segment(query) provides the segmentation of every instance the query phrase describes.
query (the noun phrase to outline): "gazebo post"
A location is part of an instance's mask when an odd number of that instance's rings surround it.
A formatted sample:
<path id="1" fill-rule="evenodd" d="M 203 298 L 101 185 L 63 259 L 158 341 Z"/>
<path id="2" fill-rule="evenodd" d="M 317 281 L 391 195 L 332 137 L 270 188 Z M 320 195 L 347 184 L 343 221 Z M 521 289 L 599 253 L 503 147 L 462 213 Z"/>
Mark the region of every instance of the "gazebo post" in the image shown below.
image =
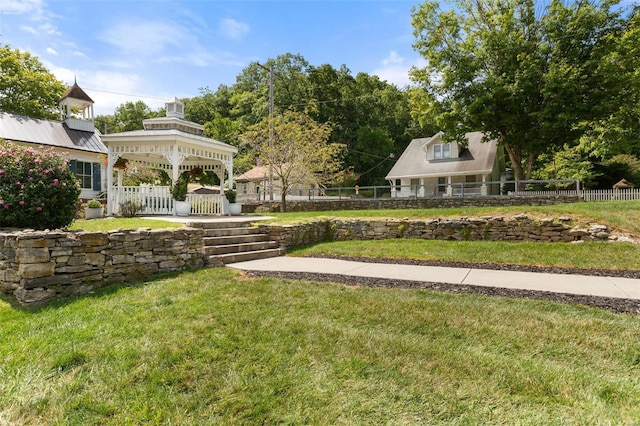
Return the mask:
<path id="1" fill-rule="evenodd" d="M 110 146 L 107 154 L 107 215 L 109 216 L 113 215 L 114 206 L 113 205 L 113 173 L 114 155 Z"/>

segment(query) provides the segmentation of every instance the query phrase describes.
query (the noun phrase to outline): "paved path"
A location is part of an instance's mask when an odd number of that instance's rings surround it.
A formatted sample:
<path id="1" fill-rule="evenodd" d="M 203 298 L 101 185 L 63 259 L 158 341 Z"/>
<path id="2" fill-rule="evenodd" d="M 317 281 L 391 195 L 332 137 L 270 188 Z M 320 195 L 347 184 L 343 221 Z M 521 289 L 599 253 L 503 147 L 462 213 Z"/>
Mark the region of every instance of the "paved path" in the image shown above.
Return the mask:
<path id="1" fill-rule="evenodd" d="M 358 262 L 334 259 L 299 257 L 278 257 L 237 263 L 226 265 L 233 268 L 243 270 L 289 272 L 303 272 L 365 277 L 372 277 L 401 280 L 455 284 L 541 291 L 582 295 L 640 300 L 640 279 L 631 279 L 627 278 L 524 272 L 463 268 L 457 268 L 430 266 L 405 265 Z"/>

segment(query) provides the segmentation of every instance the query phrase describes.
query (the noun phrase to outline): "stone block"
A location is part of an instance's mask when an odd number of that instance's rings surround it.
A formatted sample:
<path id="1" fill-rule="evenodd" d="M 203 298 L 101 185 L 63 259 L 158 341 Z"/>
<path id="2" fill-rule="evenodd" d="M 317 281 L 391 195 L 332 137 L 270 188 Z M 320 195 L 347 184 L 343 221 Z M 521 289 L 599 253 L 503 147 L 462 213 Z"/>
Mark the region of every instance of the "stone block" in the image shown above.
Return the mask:
<path id="1" fill-rule="evenodd" d="M 40 248 L 34 247 L 32 248 L 18 248 L 16 251 L 16 263 L 23 263 L 32 264 L 44 262 L 49 262 L 50 258 L 49 248 Z"/>
<path id="2" fill-rule="evenodd" d="M 42 277 L 50 276 L 54 275 L 55 268 L 56 264 L 55 262 L 44 262 L 42 263 L 22 263 L 19 265 L 18 272 L 19 276 L 23 279 L 37 278 Z"/>
<path id="3" fill-rule="evenodd" d="M 39 235 L 35 236 L 22 237 L 18 239 L 18 248 L 45 248 L 49 247 L 48 242 L 43 236 Z"/>
<path id="4" fill-rule="evenodd" d="M 105 260 L 106 256 L 102 254 L 96 253 L 88 253 L 85 258 L 85 263 L 96 266 L 102 266 L 105 264 Z"/>

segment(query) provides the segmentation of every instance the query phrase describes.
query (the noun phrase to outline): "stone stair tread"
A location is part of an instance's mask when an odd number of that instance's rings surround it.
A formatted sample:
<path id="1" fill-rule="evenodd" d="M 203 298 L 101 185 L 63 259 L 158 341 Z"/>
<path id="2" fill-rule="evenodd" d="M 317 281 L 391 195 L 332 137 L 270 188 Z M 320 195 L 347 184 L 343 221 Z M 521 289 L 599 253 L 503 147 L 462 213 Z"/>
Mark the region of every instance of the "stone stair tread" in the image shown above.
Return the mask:
<path id="1" fill-rule="evenodd" d="M 245 252 L 261 250 L 270 249 L 277 247 L 277 243 L 274 241 L 263 241 L 261 242 L 242 243 L 232 244 L 212 245 L 204 247 L 205 253 L 208 255 Z"/>
<path id="2" fill-rule="evenodd" d="M 226 236 L 245 235 L 249 235 L 256 234 L 260 232 L 257 227 L 244 227 L 240 228 L 235 227 L 231 228 L 204 229 L 205 237 L 219 237 Z"/>
<path id="3" fill-rule="evenodd" d="M 204 237 L 204 242 L 205 246 L 212 246 L 243 243 L 260 242 L 268 241 L 268 234 L 248 234 L 246 235 L 218 236 Z"/>
<path id="4" fill-rule="evenodd" d="M 238 262 L 252 260 L 281 256 L 286 252 L 282 247 L 262 250 L 250 251 L 235 253 L 230 253 L 207 256 L 207 261 L 209 265 L 217 266 L 221 266 L 225 264 Z"/>
<path id="5" fill-rule="evenodd" d="M 187 222 L 187 226 L 195 228 L 200 228 L 205 230 L 218 229 L 241 228 L 249 228 L 254 226 L 252 222 L 234 221 L 226 221 L 202 222 L 195 221 L 191 222 Z"/>

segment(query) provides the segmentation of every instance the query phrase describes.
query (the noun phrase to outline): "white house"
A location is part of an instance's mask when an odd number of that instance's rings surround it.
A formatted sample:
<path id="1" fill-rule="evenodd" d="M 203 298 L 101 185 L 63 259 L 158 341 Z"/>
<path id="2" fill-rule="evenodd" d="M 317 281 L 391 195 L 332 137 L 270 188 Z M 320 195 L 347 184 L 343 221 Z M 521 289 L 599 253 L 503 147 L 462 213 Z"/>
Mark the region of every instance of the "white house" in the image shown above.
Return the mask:
<path id="1" fill-rule="evenodd" d="M 392 184 L 392 197 L 406 197 L 451 196 L 464 194 L 489 195 L 499 193 L 499 183 L 489 184 L 487 182 L 498 182 L 505 170 L 505 160 L 502 148 L 498 146 L 497 141 L 482 142 L 483 132 L 466 133 L 467 144 L 464 146 L 455 142 L 444 142 L 441 132 L 429 138 L 413 139 L 385 178 Z"/>
<path id="2" fill-rule="evenodd" d="M 102 143 L 99 132 L 94 128 L 93 101 L 75 82 L 60 99 L 61 121 L 41 119 L 0 111 L 0 138 L 19 144 L 33 146 L 53 147 L 56 151 L 66 154 L 70 160 L 71 169 L 79 179 L 82 185 L 81 198 L 85 199 L 96 198 L 100 192 L 106 188 L 105 170 L 103 162 L 107 149 Z"/>

